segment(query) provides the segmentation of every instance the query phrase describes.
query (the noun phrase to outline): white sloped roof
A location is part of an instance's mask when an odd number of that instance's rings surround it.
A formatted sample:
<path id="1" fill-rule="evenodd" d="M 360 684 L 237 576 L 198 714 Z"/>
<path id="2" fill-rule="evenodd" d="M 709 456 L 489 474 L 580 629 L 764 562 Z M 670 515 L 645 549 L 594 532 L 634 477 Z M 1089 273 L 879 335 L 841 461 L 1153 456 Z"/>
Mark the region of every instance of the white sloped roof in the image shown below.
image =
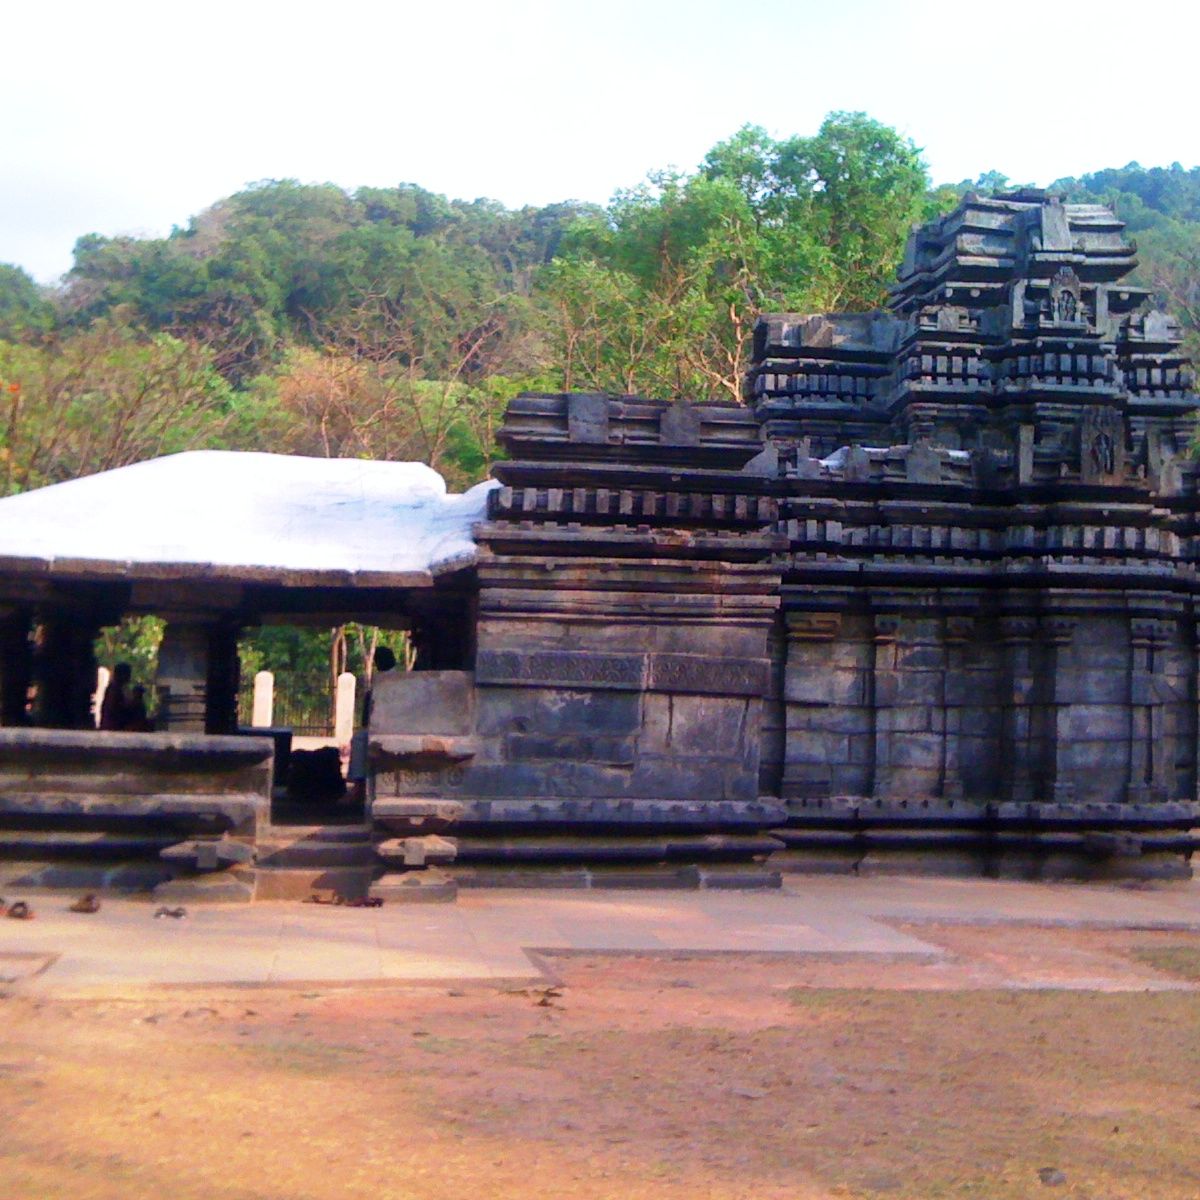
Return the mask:
<path id="1" fill-rule="evenodd" d="M 322 585 L 419 586 L 434 575 L 473 563 L 476 552 L 471 527 L 485 516 L 486 494 L 496 483 L 483 483 L 462 494 L 448 494 L 442 476 L 422 463 L 310 458 L 261 453 L 197 451 L 163 457 L 0 500 L 0 570 L 163 579 L 188 577 Z"/>

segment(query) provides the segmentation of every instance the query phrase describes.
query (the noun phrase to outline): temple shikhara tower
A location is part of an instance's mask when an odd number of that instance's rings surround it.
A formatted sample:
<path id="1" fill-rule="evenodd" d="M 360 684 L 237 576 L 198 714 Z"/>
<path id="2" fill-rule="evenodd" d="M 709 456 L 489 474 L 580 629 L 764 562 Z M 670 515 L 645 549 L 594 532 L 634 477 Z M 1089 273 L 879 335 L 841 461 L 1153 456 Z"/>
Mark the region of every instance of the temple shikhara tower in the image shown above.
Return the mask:
<path id="1" fill-rule="evenodd" d="M 961 830 L 964 815 L 988 828 L 993 848 L 1032 851 L 1133 847 L 1103 830 L 1139 831 L 1141 849 L 1183 844 L 1166 829 L 1189 825 L 1196 793 L 1195 467 L 1186 457 L 1197 404 L 1175 321 L 1154 308 L 1147 292 L 1128 283 L 1135 253 L 1111 211 L 1025 190 L 991 198 L 968 197 L 953 213 L 913 234 L 886 313 L 822 317 L 770 316 L 760 322 L 747 395 L 781 461 L 781 528 L 789 540 L 782 573 L 784 729 L 779 795 L 788 801 L 793 825 L 839 824 L 838 812 L 854 812 L 869 845 L 884 827 L 926 828 L 905 836 L 915 845 L 975 845 Z M 879 844 L 905 844 L 881 832 Z"/>
<path id="2" fill-rule="evenodd" d="M 1137 258 L 1120 222 L 1106 209 L 1025 190 L 964 200 L 955 211 L 913 233 L 886 309 L 875 313 L 764 316 L 758 324 L 743 406 L 585 394 L 521 395 L 508 408 L 493 488 L 458 508 L 455 553 L 372 573 L 349 559 L 336 572 L 234 561 L 173 571 L 150 560 L 93 561 L 76 547 L 32 555 L 0 543 L 5 722 L 0 773 L 0 826 L 15 814 L 54 843 L 55 813 L 31 799 L 29 780 L 70 742 L 73 761 L 126 745 L 152 778 L 168 743 L 198 761 L 259 763 L 232 725 L 226 654 L 237 629 L 276 613 L 355 615 L 413 630 L 418 667 L 376 681 L 367 738 L 372 769 L 361 833 L 373 851 L 360 882 L 383 897 L 437 898 L 472 884 L 773 886 L 785 870 L 928 870 L 1037 876 L 1188 873 L 1197 805 L 1200 466 L 1190 456 L 1198 402 L 1176 323 L 1128 280 Z M 156 733 L 112 736 L 78 728 L 90 627 L 137 610 L 166 612 L 199 646 L 166 686 L 190 697 L 188 732 Z M 189 852 L 166 856 L 172 893 L 204 870 L 229 870 L 262 895 L 277 837 L 267 781 L 254 816 L 239 782 L 237 818 L 213 822 L 223 803 L 206 793 Z M 12 721 L 38 671 L 63 701 L 39 727 Z M 378 559 L 391 536 L 384 478 L 367 545 Z M 72 629 L 73 666 L 28 633 Z M 140 798 L 139 829 L 181 809 Z M 110 796 L 92 807 L 115 829 L 122 806 Z M 34 496 L 0 501 L 0 521 Z"/>

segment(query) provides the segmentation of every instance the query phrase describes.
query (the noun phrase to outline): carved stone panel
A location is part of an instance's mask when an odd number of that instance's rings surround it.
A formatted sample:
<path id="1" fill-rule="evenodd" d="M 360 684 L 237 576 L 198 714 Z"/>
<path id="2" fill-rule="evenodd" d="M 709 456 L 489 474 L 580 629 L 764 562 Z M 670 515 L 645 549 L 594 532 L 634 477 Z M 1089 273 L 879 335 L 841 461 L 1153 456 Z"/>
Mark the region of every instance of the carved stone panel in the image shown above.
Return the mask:
<path id="1" fill-rule="evenodd" d="M 763 696 L 766 692 L 769 680 L 769 661 L 765 659 L 740 660 L 678 654 L 651 654 L 649 658 L 648 690 L 654 691 L 732 696 Z"/>

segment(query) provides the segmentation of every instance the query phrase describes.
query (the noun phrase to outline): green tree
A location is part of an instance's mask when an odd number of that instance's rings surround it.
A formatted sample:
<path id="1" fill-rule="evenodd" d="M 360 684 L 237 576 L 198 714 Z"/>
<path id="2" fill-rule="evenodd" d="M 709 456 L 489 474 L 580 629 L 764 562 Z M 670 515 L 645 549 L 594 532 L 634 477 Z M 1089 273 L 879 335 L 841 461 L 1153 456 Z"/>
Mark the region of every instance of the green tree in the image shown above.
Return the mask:
<path id="1" fill-rule="evenodd" d="M 56 325 L 56 313 L 50 289 L 42 289 L 22 268 L 9 264 L 0 264 L 0 340 L 13 341 L 35 340 L 51 332 Z"/>
<path id="2" fill-rule="evenodd" d="M 228 386 L 215 370 L 206 348 L 161 334 L 147 338 L 115 319 L 95 321 L 88 329 L 35 345 L 0 341 L 0 496 L 121 466 L 174 451 L 219 444 L 237 404 Z"/>
<path id="3" fill-rule="evenodd" d="M 832 113 L 814 136 L 775 140 L 759 127 L 748 126 L 712 149 L 695 175 L 661 173 L 639 188 L 619 192 L 603 217 L 580 220 L 566 237 L 543 282 L 552 340 L 565 385 L 676 396 L 740 397 L 753 325 L 762 310 L 866 310 L 881 305 L 901 257 L 910 226 L 944 201 L 928 198 L 928 179 L 915 145 L 862 113 Z"/>

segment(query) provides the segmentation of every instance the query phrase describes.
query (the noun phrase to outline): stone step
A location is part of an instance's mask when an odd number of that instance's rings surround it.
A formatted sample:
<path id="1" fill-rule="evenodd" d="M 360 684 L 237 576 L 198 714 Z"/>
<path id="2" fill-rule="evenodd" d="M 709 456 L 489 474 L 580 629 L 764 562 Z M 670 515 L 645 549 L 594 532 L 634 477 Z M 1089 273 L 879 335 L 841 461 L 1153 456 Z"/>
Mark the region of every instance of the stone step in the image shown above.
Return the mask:
<path id="1" fill-rule="evenodd" d="M 226 871 L 218 874 L 173 879 L 160 884 L 153 889 L 153 898 L 166 904 L 179 905 L 191 905 L 207 903 L 243 903 L 255 900 L 255 881 L 252 873 Z"/>
<path id="2" fill-rule="evenodd" d="M 157 859 L 121 862 L 103 861 L 19 861 L 0 862 L 0 894 L 10 898 L 21 889 L 30 888 L 61 890 L 65 892 L 105 891 L 123 893 L 148 893 L 157 886 L 173 878 L 174 873 L 170 866 Z"/>
<path id="3" fill-rule="evenodd" d="M 373 821 L 385 829 L 401 836 L 411 836 L 446 832 L 455 826 L 463 811 L 463 805 L 457 801 L 428 798 L 407 798 L 383 797 L 375 800 L 370 807 L 370 814 Z"/>
<path id="4" fill-rule="evenodd" d="M 764 857 L 783 848 L 783 842 L 767 835 L 733 834 L 685 834 L 622 837 L 554 835 L 494 838 L 460 836 L 455 839 L 458 847 L 457 862 L 464 863 L 575 863 L 598 866 L 606 863 L 640 863 L 748 860 Z"/>
<path id="5" fill-rule="evenodd" d="M 359 899 L 365 897 L 376 871 L 376 866 L 374 862 L 368 867 L 294 868 L 264 868 L 260 866 L 255 870 L 255 900 L 287 900 L 302 901 L 308 899 L 313 893 L 341 895 L 349 899 Z"/>
<path id="6" fill-rule="evenodd" d="M 59 793 L 51 791 L 28 792 L 0 791 L 0 828 L 11 830 L 36 830 L 41 829 L 135 831 L 179 830 L 182 837 L 188 834 L 218 834 L 236 829 L 250 829 L 265 812 L 266 797 L 248 793 L 212 794 L 174 793 L 137 794 L 126 791 L 116 794 Z"/>
<path id="7" fill-rule="evenodd" d="M 197 839 L 175 844 L 162 850 L 159 855 L 163 860 L 182 870 L 201 872 L 213 872 L 236 866 L 241 866 L 254 862 L 255 849 L 251 844 L 227 838 L 215 839 Z"/>
<path id="8" fill-rule="evenodd" d="M 777 889 L 782 886 L 781 872 L 768 866 L 730 864 L 732 865 L 704 865 L 693 868 L 696 879 L 696 886 L 701 890 L 764 890 Z"/>
<path id="9" fill-rule="evenodd" d="M 132 859 L 140 857 L 157 858 L 162 851 L 177 843 L 178 835 L 171 832 L 125 833 L 67 830 L 0 830 L 0 859 L 30 860 L 60 858 Z"/>
<path id="10" fill-rule="evenodd" d="M 839 847 L 833 846 L 782 850 L 772 855 L 768 861 L 770 868 L 789 874 L 811 874 L 818 875 L 841 874 L 854 874 L 863 856 L 862 850 L 852 847 Z"/>
<path id="11" fill-rule="evenodd" d="M 782 881 L 780 871 L 757 864 L 706 866 L 668 864 L 558 867 L 534 864 L 474 864 L 455 866 L 448 871 L 462 887 L 577 889 L 679 890 L 754 890 L 779 888 Z"/>
<path id="12" fill-rule="evenodd" d="M 433 869 L 423 869 L 388 873 L 370 884 L 369 896 L 389 904 L 434 903 L 452 902 L 456 899 L 458 887 L 457 881 L 444 871 Z"/>
<path id="13" fill-rule="evenodd" d="M 364 822 L 349 824 L 337 823 L 300 825 L 267 823 L 261 826 L 259 832 L 259 841 L 280 844 L 309 839 L 344 842 L 367 842 L 371 840 L 371 826 Z"/>
<path id="14" fill-rule="evenodd" d="M 562 833 L 578 836 L 641 836 L 718 833 L 752 835 L 786 823 L 788 816 L 782 802 L 767 798 L 750 801 L 700 801 L 575 797 L 565 798 L 463 800 L 463 812 L 456 825 L 455 836 L 481 836 Z"/>
<path id="15" fill-rule="evenodd" d="M 264 841 L 258 842 L 258 863 L 261 867 L 287 869 L 308 869 L 344 867 L 367 867 L 375 864 L 374 846 L 366 839 L 352 841 L 318 839 L 304 839 L 283 843 Z"/>

